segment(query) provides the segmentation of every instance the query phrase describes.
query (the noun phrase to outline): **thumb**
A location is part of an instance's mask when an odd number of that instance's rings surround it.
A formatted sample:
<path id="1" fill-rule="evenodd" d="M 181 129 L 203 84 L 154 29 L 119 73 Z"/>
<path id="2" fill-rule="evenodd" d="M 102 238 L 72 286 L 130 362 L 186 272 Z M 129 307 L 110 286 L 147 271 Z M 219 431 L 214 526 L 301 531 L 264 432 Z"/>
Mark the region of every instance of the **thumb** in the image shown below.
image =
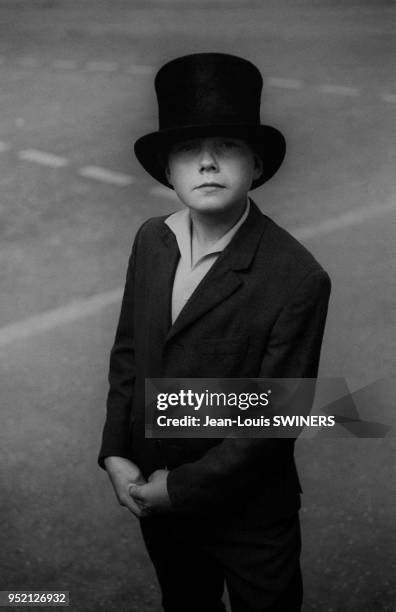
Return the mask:
<path id="1" fill-rule="evenodd" d="M 129 495 L 135 499 L 135 500 L 144 501 L 144 496 L 142 493 L 141 489 L 142 489 L 144 485 L 139 485 L 135 483 L 133 483 L 129 485 L 128 489 Z"/>

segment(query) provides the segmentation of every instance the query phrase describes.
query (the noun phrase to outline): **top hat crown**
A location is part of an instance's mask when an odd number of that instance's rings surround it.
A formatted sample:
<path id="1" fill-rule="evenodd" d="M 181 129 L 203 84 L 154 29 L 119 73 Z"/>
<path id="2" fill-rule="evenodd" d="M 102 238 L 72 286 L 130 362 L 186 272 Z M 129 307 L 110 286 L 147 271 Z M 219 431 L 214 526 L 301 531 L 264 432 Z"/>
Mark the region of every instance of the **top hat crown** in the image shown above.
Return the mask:
<path id="1" fill-rule="evenodd" d="M 159 70 L 155 78 L 155 88 L 157 96 L 159 113 L 159 129 L 138 139 L 135 144 L 135 154 L 142 165 L 151 175 L 170 188 L 159 153 L 164 152 L 175 142 L 193 137 L 216 136 L 226 135 L 247 139 L 263 160 L 263 173 L 252 184 L 253 189 L 266 181 L 277 171 L 283 160 L 285 153 L 285 141 L 283 136 L 276 128 L 260 124 L 260 103 L 263 81 L 260 71 L 248 60 L 232 55 L 220 53 L 201 53 L 183 56 L 170 61 Z"/>
<path id="2" fill-rule="evenodd" d="M 181 128 L 190 125 L 231 124 L 260 124 L 260 99 L 263 81 L 260 73 L 254 65 L 246 60 L 225 54 L 211 53 L 183 56 L 170 62 L 160 69 L 156 76 L 155 83 L 159 109 L 159 129 Z"/>

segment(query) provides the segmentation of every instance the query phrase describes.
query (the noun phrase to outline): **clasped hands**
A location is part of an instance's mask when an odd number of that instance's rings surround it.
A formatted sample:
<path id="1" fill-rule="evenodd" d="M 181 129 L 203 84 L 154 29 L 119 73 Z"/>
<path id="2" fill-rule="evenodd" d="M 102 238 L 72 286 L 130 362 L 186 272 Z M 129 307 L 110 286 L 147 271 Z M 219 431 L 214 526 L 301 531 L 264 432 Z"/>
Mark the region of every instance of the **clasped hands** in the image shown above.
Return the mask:
<path id="1" fill-rule="evenodd" d="M 167 484 L 168 470 L 164 469 L 157 470 L 152 473 L 146 481 L 137 465 L 125 458 L 121 457 L 111 456 L 104 460 L 106 470 L 112 483 L 116 496 L 120 504 L 128 508 L 133 514 L 139 518 L 145 517 L 157 513 L 169 512 L 172 508 L 167 489 Z"/>

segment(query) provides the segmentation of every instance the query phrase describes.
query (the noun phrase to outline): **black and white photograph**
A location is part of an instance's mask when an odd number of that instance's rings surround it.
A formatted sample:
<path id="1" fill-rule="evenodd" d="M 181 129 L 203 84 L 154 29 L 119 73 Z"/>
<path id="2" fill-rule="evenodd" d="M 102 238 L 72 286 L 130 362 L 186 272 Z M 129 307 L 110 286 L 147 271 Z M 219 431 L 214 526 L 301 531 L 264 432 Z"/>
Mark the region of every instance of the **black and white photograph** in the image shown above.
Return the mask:
<path id="1" fill-rule="evenodd" d="M 396 410 L 396 177 L 396 3 L 391 0 L 0 0 L 0 230 L 1 234 L 0 387 L 0 608 L 64 608 L 79 612 L 391 612 L 396 609 Z"/>

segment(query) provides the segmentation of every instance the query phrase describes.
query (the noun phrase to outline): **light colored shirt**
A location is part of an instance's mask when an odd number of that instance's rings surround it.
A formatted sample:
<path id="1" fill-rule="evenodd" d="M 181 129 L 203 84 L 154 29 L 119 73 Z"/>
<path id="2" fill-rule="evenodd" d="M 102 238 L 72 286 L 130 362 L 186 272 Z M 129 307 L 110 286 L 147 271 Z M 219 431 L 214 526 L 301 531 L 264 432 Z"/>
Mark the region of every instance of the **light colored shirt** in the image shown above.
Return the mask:
<path id="1" fill-rule="evenodd" d="M 180 257 L 175 274 L 172 292 L 172 325 L 182 309 L 200 282 L 215 262 L 219 255 L 229 243 L 235 234 L 248 216 L 250 208 L 250 201 L 248 199 L 245 211 L 235 225 L 229 229 L 223 236 L 212 245 L 194 262 L 192 260 L 192 229 L 190 213 L 188 208 L 183 209 L 169 216 L 165 221 L 175 235 L 180 253 Z"/>

